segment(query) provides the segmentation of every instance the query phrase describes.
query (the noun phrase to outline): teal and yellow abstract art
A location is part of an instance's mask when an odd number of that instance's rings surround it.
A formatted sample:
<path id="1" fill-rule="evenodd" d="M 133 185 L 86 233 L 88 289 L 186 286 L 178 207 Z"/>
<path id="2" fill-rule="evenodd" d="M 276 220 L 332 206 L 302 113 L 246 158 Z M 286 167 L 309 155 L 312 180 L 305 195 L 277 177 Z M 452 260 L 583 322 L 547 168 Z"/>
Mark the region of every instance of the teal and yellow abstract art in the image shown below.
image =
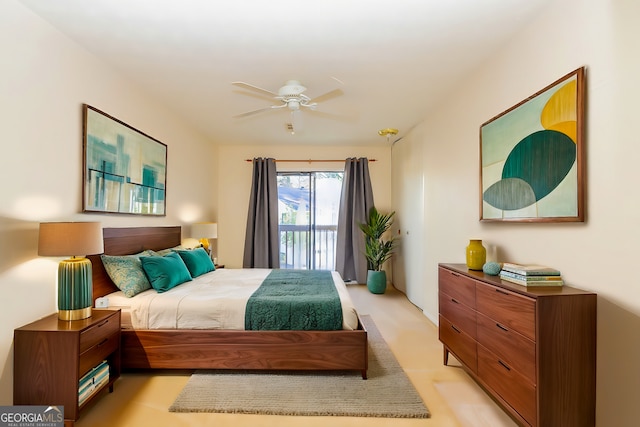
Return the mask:
<path id="1" fill-rule="evenodd" d="M 558 80 L 539 92 L 482 125 L 480 130 L 481 192 L 481 221 L 516 221 L 539 222 L 584 221 L 583 196 L 582 136 L 584 109 L 584 68 L 580 68 Z"/>

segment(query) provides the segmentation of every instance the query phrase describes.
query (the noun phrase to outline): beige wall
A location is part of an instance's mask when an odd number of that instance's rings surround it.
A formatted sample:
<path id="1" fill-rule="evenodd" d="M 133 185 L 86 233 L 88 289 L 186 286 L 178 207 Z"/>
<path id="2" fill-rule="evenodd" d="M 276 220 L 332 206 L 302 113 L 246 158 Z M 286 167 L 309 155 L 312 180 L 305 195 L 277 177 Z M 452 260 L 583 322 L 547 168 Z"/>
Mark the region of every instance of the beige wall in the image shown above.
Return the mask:
<path id="1" fill-rule="evenodd" d="M 416 179 L 404 181 L 413 189 L 404 188 L 404 193 L 424 196 L 422 247 L 424 264 L 411 264 L 405 276 L 425 279 L 406 283 L 407 292 L 431 320 L 437 318 L 437 263 L 442 262 L 465 262 L 464 249 L 470 237 L 479 236 L 488 244 L 497 245 L 501 260 L 547 264 L 559 268 L 569 284 L 598 293 L 597 425 L 602 426 L 635 426 L 638 421 L 637 397 L 640 393 L 640 282 L 634 273 L 637 243 L 640 238 L 638 189 L 640 149 L 635 126 L 640 96 L 640 57 L 638 53 L 640 1 L 555 0 L 544 13 L 459 85 L 420 126 L 393 148 L 394 158 L 403 151 L 422 151 L 423 165 Z M 541 89 L 563 75 L 583 65 L 587 68 L 587 125 L 586 129 L 587 219 L 584 223 L 558 224 L 524 224 L 482 223 L 478 221 L 479 185 L 478 129 L 481 124 Z M 394 180 L 401 178 L 398 170 L 394 170 Z"/>
<path id="2" fill-rule="evenodd" d="M 13 329 L 56 311 L 55 288 L 57 260 L 37 257 L 38 222 L 62 220 L 85 221 L 101 221 L 105 226 L 178 225 L 214 218 L 216 214 L 216 175 L 210 172 L 215 169 L 215 149 L 176 117 L 123 78 L 108 65 L 89 54 L 15 1 L 1 1 L 0 6 L 0 100 L 1 133 L 0 178 L 2 188 L 0 203 L 0 315 L 0 405 L 12 404 Z M 158 218 L 135 216 L 81 214 L 82 140 L 82 103 L 87 103 L 112 115 L 168 145 L 167 217 Z"/>
<path id="3" fill-rule="evenodd" d="M 244 160 L 256 157 L 271 157 L 277 159 L 345 159 L 349 157 L 364 157 L 377 160 L 370 163 L 369 167 L 376 207 L 384 211 L 391 209 L 391 180 L 390 147 L 353 147 L 335 146 L 303 147 L 291 145 L 281 146 L 219 146 L 220 159 L 225 159 L 218 164 L 219 181 L 218 185 L 219 203 L 218 228 L 218 262 L 234 268 L 242 267 L 244 242 L 252 174 L 252 164 Z M 288 163 L 277 163 L 277 171 L 298 171 L 321 170 L 340 171 L 344 170 L 344 163 Z"/>

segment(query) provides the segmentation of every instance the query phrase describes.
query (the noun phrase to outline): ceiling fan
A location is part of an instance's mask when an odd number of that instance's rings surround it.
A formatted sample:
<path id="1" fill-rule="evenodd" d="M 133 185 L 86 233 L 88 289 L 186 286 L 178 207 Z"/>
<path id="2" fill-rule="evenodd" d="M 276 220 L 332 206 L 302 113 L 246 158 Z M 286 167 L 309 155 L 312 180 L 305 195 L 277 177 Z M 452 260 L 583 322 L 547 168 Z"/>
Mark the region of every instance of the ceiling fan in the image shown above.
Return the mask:
<path id="1" fill-rule="evenodd" d="M 295 117 L 295 113 L 305 108 L 311 110 L 315 110 L 319 103 L 343 94 L 342 90 L 338 88 L 313 98 L 311 98 L 303 93 L 308 89 L 296 80 L 289 80 L 279 89 L 277 93 L 248 83 L 238 81 L 232 83 L 233 85 L 256 92 L 261 95 L 264 95 L 278 102 L 277 104 L 250 111 L 236 115 L 235 118 L 245 117 L 260 113 L 269 110 L 286 108 L 291 111 L 293 117 Z"/>

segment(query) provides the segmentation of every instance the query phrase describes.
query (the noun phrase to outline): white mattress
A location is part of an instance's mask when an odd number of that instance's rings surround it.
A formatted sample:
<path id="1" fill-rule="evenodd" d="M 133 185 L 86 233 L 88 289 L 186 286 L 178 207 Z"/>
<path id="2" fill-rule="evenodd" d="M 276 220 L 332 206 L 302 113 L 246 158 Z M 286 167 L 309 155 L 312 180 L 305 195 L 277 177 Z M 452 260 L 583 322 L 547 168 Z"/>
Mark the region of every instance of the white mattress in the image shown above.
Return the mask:
<path id="1" fill-rule="evenodd" d="M 130 318 L 130 326 L 136 329 L 226 329 L 243 330 L 245 322 L 245 309 L 247 301 L 271 271 L 270 269 L 228 269 L 224 268 L 205 274 L 163 293 L 150 289 L 130 298 L 125 297 L 121 291 L 107 295 L 109 302 L 109 308 L 120 308 L 123 313 L 123 320 Z M 356 311 L 343 280 L 338 272 L 331 272 L 341 300 L 343 315 L 343 330 L 357 330 L 358 322 Z"/>

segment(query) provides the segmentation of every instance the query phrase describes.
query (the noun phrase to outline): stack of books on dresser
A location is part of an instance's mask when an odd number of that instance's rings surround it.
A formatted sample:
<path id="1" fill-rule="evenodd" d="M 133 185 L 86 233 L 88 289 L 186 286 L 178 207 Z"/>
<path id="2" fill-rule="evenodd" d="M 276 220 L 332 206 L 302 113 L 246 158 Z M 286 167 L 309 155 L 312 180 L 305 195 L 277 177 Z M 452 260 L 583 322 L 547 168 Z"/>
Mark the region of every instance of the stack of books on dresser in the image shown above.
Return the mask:
<path id="1" fill-rule="evenodd" d="M 79 380 L 78 399 L 79 405 L 81 405 L 90 397 L 101 389 L 103 385 L 107 384 L 109 381 L 109 367 L 108 362 L 105 360 L 91 370 Z"/>
<path id="2" fill-rule="evenodd" d="M 500 279 L 528 287 L 539 286 L 563 286 L 564 283 L 560 271 L 550 267 L 537 265 L 527 265 L 511 263 L 503 263 L 502 269 L 500 273 Z"/>

